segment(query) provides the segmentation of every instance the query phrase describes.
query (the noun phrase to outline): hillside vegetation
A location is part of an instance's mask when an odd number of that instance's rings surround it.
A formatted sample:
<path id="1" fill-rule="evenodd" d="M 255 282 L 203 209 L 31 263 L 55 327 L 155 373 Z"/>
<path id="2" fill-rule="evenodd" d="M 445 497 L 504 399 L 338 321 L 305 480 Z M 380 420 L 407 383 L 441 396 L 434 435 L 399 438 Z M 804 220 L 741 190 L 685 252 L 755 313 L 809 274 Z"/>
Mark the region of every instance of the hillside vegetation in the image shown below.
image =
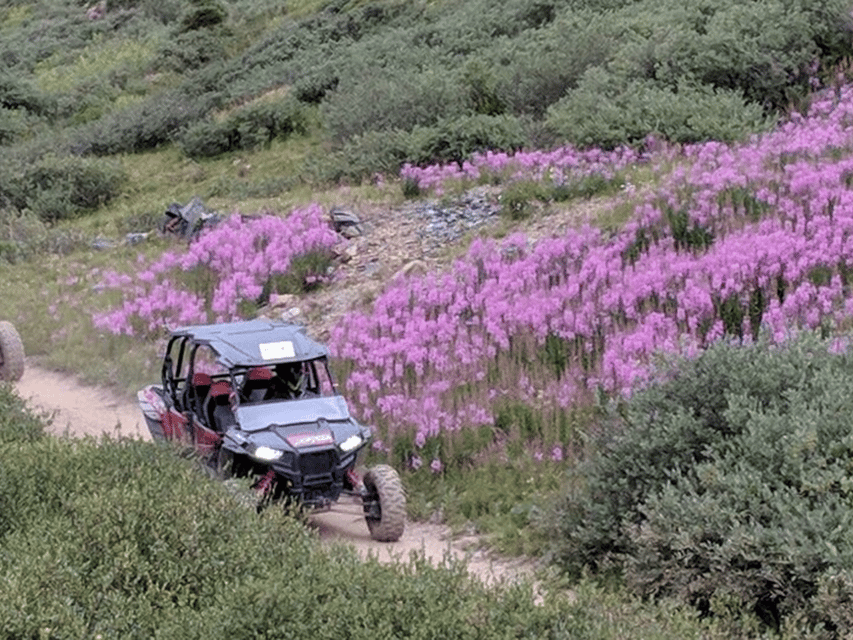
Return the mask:
<path id="1" fill-rule="evenodd" d="M 394 173 L 403 164 L 460 161 L 476 150 L 550 146 L 558 143 L 607 147 L 640 143 L 650 134 L 680 143 L 711 139 L 731 141 L 767 127 L 789 107 L 802 105 L 812 89 L 828 84 L 850 52 L 848 4 L 843 0 L 785 3 L 776 0 L 734 1 L 525 0 L 446 2 L 383 0 L 280 3 L 214 0 L 156 2 L 119 0 L 94 5 L 43 0 L 35 2 L 4 2 L 0 8 L 0 142 L 4 150 L 0 172 L 0 207 L 30 211 L 47 222 L 68 218 L 124 197 L 130 185 L 120 157 L 173 145 L 193 161 L 257 149 L 290 137 L 311 136 L 316 141 L 292 176 L 268 176 L 241 189 L 273 196 L 297 182 L 320 183 L 368 178 L 377 172 Z M 241 200 L 237 184 L 219 187 L 223 196 Z"/>
<path id="2" fill-rule="evenodd" d="M 338 604 L 358 602 L 363 630 L 380 628 L 417 637 L 844 637 L 851 633 L 850 462 L 848 334 L 853 303 L 853 93 L 847 77 L 853 37 L 850 2 L 542 0 L 262 2 L 120 0 L 96 5 L 0 1 L 0 292 L 30 354 L 49 364 L 127 390 L 157 379 L 161 341 L 170 325 L 252 317 L 275 296 L 289 294 L 310 306 L 332 291 L 347 241 L 330 229 L 326 210 L 333 202 L 397 211 L 406 199 L 450 203 L 476 188 L 501 204 L 502 224 L 445 249 L 443 268 L 400 274 L 334 317 L 331 345 L 352 410 L 376 428 L 372 456 L 403 470 L 413 515 L 474 524 L 508 546 L 546 554 L 578 599 L 533 608 L 527 592 L 509 590 L 491 604 L 477 586 L 459 586 L 459 607 L 445 607 L 446 584 L 462 583 L 454 569 L 388 569 L 315 550 L 299 528 L 277 516 L 247 519 L 230 495 L 195 478 L 191 465 L 137 442 L 70 443 L 43 438 L 11 395 L 5 434 L 16 451 L 0 496 L 4 578 L 9 636 L 209 637 L 263 637 L 281 624 L 315 636 Z M 223 221 L 185 244 L 153 232 L 167 204 L 199 195 Z M 520 229 L 571 218 L 565 230 L 534 239 Z M 131 493 L 100 487 L 91 470 L 104 478 L 137 478 Z M 304 576 L 303 592 L 289 588 L 277 566 Z M 94 544 L 104 551 L 99 565 L 72 551 Z M 138 523 L 173 519 L 174 525 L 147 533 Z M 52 556 L 34 540 L 44 518 Z M 235 544 L 246 575 L 228 573 Z M 38 599 L 47 584 L 68 597 Z M 123 241 L 129 232 L 148 234 L 139 245 Z M 260 598 L 264 610 L 232 608 Z M 159 491 L 167 475 L 176 494 Z"/>

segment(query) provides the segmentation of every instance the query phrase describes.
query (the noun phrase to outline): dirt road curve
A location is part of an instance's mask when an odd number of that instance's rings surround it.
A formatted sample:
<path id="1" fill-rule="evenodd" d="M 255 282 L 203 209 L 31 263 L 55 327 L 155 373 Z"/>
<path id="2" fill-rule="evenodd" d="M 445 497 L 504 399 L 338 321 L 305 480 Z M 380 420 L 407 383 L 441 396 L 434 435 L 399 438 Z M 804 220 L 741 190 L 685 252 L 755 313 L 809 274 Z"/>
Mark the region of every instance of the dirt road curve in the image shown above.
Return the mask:
<path id="1" fill-rule="evenodd" d="M 532 564 L 521 561 L 494 560 L 482 550 L 476 550 L 475 539 L 453 539 L 448 528 L 441 525 L 425 523 L 408 523 L 403 537 L 397 543 L 379 543 L 370 538 L 359 504 L 349 500 L 344 500 L 335 505 L 331 511 L 311 515 L 310 522 L 316 528 L 322 540 L 350 544 L 364 557 L 372 555 L 383 561 L 407 560 L 412 552 L 422 553 L 433 562 L 440 562 L 448 556 L 465 559 L 470 573 L 488 584 L 531 574 Z M 49 431 L 56 435 L 84 436 L 108 434 L 150 439 L 141 412 L 133 399 L 122 397 L 103 389 L 82 385 L 71 377 L 41 368 L 28 361 L 23 378 L 16 385 L 17 392 L 33 408 L 51 415 L 53 421 Z"/>

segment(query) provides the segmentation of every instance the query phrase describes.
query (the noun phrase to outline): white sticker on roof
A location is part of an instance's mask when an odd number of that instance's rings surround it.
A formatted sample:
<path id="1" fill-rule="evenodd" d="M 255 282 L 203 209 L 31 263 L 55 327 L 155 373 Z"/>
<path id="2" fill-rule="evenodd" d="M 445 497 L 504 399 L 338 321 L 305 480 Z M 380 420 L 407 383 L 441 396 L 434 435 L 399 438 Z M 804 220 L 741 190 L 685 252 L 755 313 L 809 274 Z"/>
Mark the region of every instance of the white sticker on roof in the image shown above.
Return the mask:
<path id="1" fill-rule="evenodd" d="M 272 360 L 286 358 L 291 358 L 295 357 L 295 351 L 292 341 L 279 341 L 281 342 L 259 343 L 261 358 L 265 360 Z"/>

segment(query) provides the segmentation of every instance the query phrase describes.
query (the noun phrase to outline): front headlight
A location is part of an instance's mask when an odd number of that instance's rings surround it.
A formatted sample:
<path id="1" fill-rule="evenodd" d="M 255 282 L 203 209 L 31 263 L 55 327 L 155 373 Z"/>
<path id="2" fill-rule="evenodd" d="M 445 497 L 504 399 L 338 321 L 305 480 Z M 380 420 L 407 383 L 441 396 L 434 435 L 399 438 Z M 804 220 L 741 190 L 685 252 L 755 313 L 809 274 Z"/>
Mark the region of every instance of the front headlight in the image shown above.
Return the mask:
<path id="1" fill-rule="evenodd" d="M 259 460 L 270 462 L 277 460 L 282 457 L 283 451 L 264 446 L 257 446 L 251 455 L 255 458 Z"/>
<path id="2" fill-rule="evenodd" d="M 363 440 L 360 435 L 354 434 L 346 439 L 339 445 L 340 449 L 344 452 L 349 452 L 356 448 L 362 444 Z"/>

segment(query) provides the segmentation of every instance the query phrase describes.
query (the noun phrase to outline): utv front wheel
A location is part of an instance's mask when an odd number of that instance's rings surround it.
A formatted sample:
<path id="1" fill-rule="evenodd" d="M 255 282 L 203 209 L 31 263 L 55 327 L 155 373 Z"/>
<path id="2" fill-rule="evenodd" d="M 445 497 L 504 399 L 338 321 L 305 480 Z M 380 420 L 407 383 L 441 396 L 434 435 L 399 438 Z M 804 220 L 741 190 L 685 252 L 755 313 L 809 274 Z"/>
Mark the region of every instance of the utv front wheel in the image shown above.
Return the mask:
<path id="1" fill-rule="evenodd" d="M 12 382 L 18 381 L 22 377 L 24 370 L 24 351 L 22 342 L 20 336 L 14 326 L 9 321 L 0 321 L 0 380 Z"/>
<path id="2" fill-rule="evenodd" d="M 378 541 L 389 542 L 397 541 L 403 533 L 405 522 L 406 499 L 401 480 L 396 471 L 388 465 L 376 465 L 368 470 L 363 479 L 365 490 L 363 498 L 363 504 L 366 522 L 372 538 Z"/>

